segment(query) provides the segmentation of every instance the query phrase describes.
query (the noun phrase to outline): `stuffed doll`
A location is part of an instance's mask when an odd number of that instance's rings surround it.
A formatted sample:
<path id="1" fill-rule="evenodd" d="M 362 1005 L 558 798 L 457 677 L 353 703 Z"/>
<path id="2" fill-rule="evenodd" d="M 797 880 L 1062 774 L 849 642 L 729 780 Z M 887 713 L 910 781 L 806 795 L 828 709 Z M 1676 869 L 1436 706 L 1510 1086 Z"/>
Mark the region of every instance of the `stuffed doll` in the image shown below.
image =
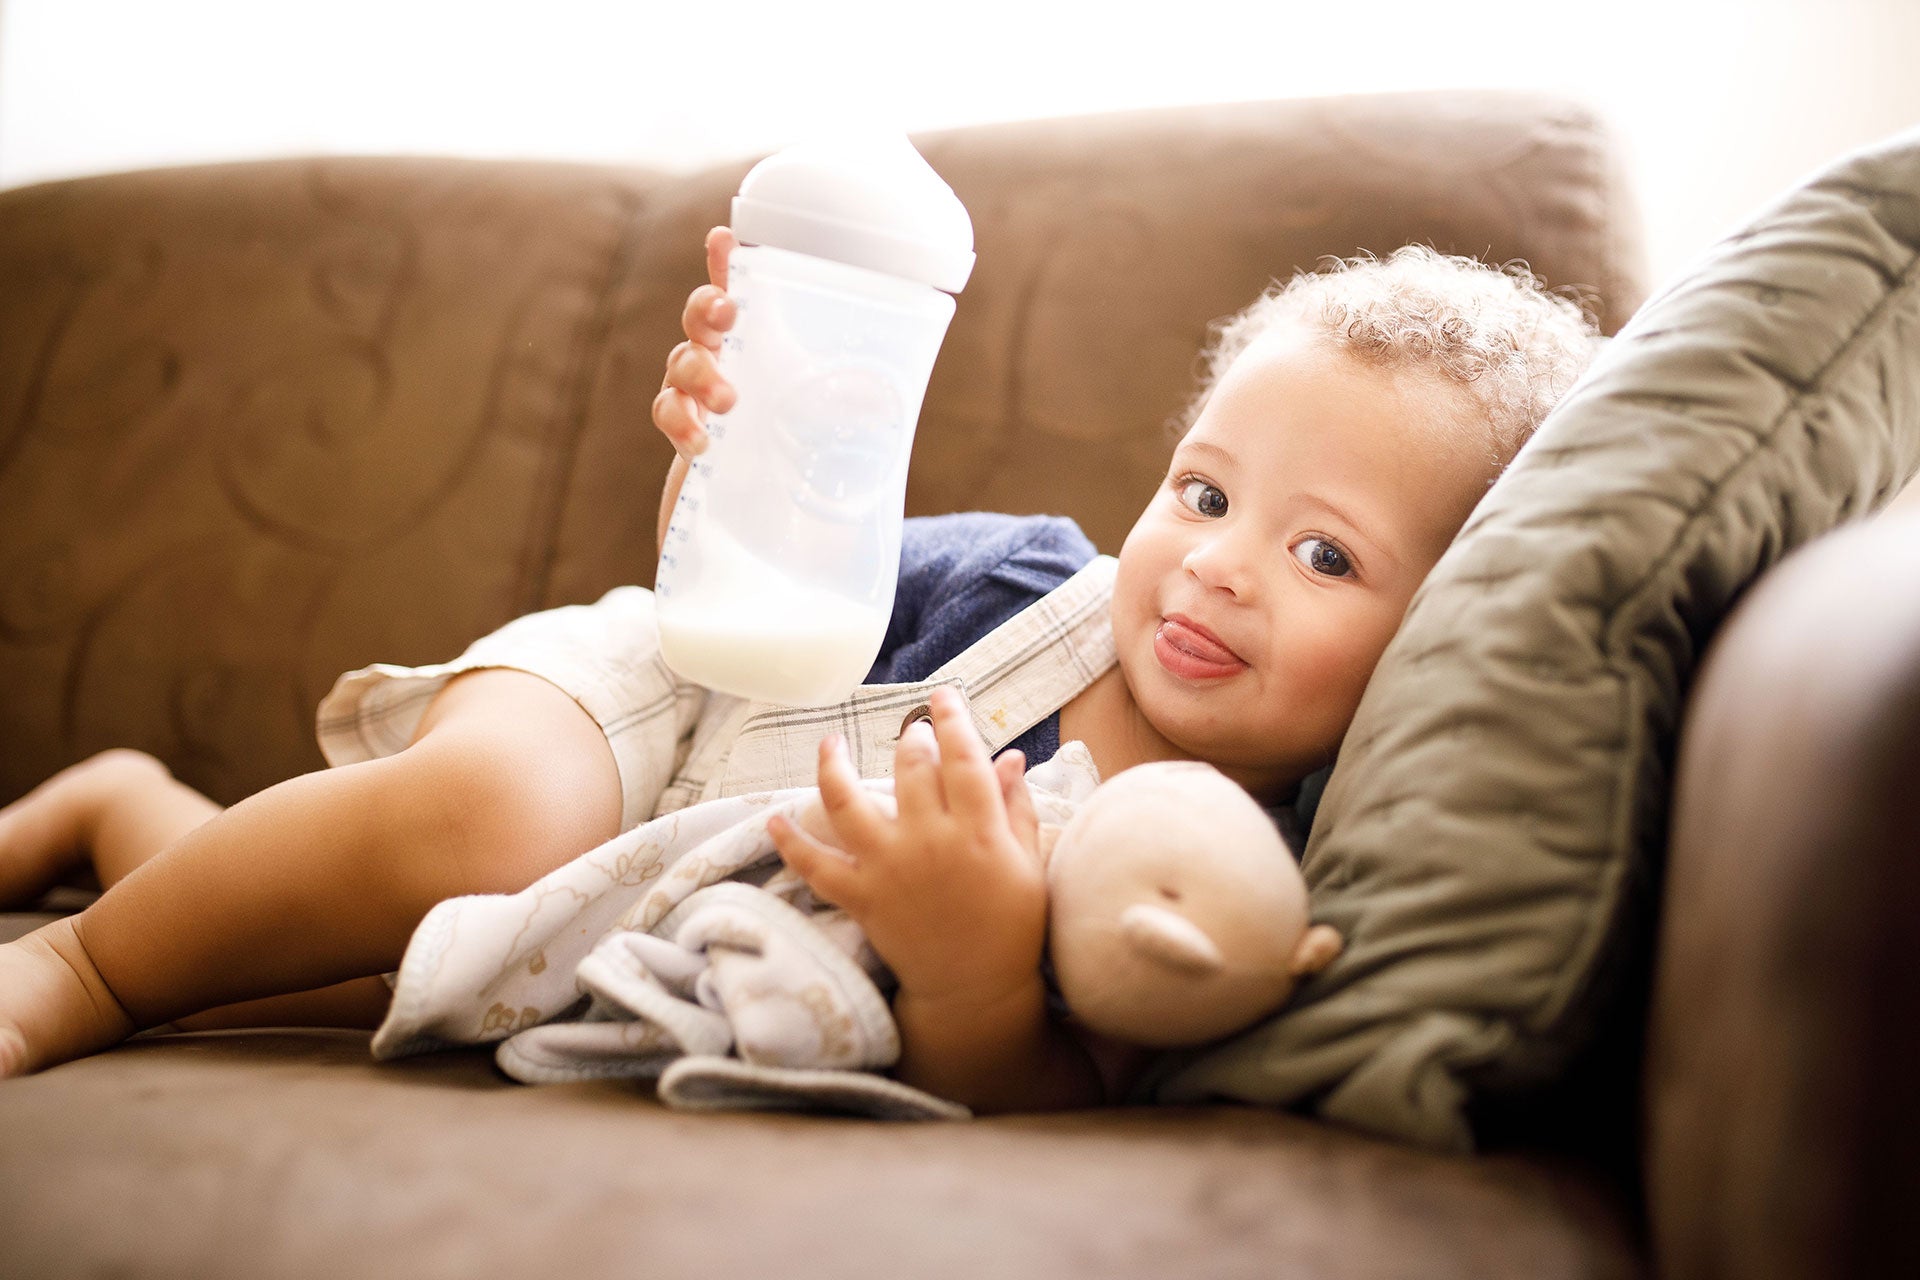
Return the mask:
<path id="1" fill-rule="evenodd" d="M 1284 1006 L 1299 980 L 1325 967 L 1342 949 L 1341 935 L 1327 925 L 1310 925 L 1305 880 L 1273 822 L 1248 793 L 1207 764 L 1167 762 L 1129 768 L 1098 786 L 1064 826 L 1041 828 L 1050 894 L 1049 953 L 1062 996 L 1075 1019 L 1099 1035 L 1147 1049 L 1206 1043 L 1248 1026 Z"/>

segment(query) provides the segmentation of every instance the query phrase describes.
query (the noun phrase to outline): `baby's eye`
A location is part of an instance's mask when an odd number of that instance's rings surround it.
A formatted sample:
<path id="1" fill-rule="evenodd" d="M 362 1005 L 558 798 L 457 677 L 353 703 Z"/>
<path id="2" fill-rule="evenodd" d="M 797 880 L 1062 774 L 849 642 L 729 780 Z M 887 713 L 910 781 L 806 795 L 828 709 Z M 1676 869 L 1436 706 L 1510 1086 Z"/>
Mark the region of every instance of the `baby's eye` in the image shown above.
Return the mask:
<path id="1" fill-rule="evenodd" d="M 1346 553 L 1335 544 L 1325 538 L 1309 537 L 1294 545 L 1291 550 L 1295 557 L 1314 572 L 1331 577 L 1345 577 L 1352 575 L 1353 567 Z"/>
<path id="2" fill-rule="evenodd" d="M 1184 505 L 1198 514 L 1211 519 L 1225 515 L 1228 509 L 1228 501 L 1226 495 L 1216 487 L 1198 479 L 1188 479 L 1180 483 L 1179 498 Z"/>

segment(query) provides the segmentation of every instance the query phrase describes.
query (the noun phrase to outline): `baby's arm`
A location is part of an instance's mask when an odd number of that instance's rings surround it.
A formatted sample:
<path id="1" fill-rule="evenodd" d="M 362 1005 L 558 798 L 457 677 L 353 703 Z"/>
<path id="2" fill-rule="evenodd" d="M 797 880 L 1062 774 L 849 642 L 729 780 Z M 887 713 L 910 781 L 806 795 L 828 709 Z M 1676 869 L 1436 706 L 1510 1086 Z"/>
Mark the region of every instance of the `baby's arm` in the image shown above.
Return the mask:
<path id="1" fill-rule="evenodd" d="M 729 258 L 736 241 L 730 229 L 722 226 L 711 229 L 705 243 L 710 284 L 694 289 L 683 311 L 683 330 L 688 338 L 669 354 L 662 388 L 652 405 L 653 424 L 672 442 L 677 452 L 664 484 L 657 526 L 657 547 L 664 546 L 667 527 L 691 458 L 703 451 L 707 444 L 704 414 L 729 412 L 735 400 L 734 390 L 717 371 L 722 338 L 736 320 L 737 311 L 725 292 Z"/>
<path id="2" fill-rule="evenodd" d="M 1045 992 L 1039 971 L 1046 926 L 1046 884 L 1037 848 L 1037 825 L 1015 752 L 996 767 L 975 735 L 957 696 L 941 689 L 932 697 L 934 731 L 916 727 L 903 736 L 896 756 L 895 819 L 862 788 L 837 743 L 823 744 L 820 773 L 821 798 L 836 841 L 828 844 L 777 817 L 769 826 L 782 856 L 823 899 L 841 906 L 855 919 L 900 983 L 892 1008 L 903 1040 L 897 1078 L 983 1112 L 1061 1109 L 1096 1105 L 1104 1098 L 1098 1073 L 1077 1040 L 1046 1016 Z"/>

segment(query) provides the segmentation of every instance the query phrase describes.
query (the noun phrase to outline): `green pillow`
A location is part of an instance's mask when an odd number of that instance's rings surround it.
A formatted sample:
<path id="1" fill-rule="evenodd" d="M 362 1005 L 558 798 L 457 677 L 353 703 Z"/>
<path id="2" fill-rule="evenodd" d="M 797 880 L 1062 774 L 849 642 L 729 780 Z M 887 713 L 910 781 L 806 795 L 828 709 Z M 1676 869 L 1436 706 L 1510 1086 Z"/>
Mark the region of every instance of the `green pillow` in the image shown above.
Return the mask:
<path id="1" fill-rule="evenodd" d="M 1790 549 L 1882 504 L 1920 467 L 1920 129 L 1848 157 L 1777 202 L 1634 316 L 1497 484 L 1415 598 L 1360 705 L 1302 858 L 1318 917 L 1343 931 L 1348 949 L 1277 1018 L 1205 1052 L 1161 1060 L 1142 1093 L 1163 1102 L 1223 1099 L 1310 1107 L 1329 1118 L 1438 1148 L 1471 1149 L 1467 1103 L 1519 1092 L 1561 1073 L 1629 986 L 1621 978 L 1651 944 L 1678 718 L 1700 651 L 1739 593 Z"/>

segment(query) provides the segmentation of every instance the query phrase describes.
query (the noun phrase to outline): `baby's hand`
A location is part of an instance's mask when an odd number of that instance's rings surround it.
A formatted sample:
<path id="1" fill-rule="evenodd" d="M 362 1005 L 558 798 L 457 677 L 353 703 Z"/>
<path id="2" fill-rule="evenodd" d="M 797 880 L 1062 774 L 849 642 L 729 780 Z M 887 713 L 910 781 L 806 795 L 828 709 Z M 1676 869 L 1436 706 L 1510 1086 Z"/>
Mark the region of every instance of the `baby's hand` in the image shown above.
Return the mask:
<path id="1" fill-rule="evenodd" d="M 784 861 L 805 879 L 817 897 L 845 909 L 898 979 L 903 992 L 927 1001 L 992 1002 L 1037 980 L 1048 916 L 1044 868 L 1037 850 L 1038 826 L 1018 751 L 990 761 L 956 694 L 944 689 L 933 694 L 933 732 L 918 724 L 904 733 L 896 750 L 895 817 L 863 788 L 838 741 L 823 742 L 819 772 L 820 798 L 835 841 L 825 842 L 782 817 L 770 819 L 769 829 Z"/>
<path id="2" fill-rule="evenodd" d="M 669 354 L 663 385 L 652 406 L 652 421 L 682 456 L 691 457 L 705 450 L 708 438 L 703 415 L 730 411 L 735 401 L 735 390 L 718 372 L 718 356 L 723 336 L 734 325 L 738 310 L 725 292 L 729 257 L 737 241 L 729 228 L 719 225 L 709 232 L 705 243 L 710 284 L 695 289 L 689 296 L 681 321 L 688 340 L 676 346 Z"/>

